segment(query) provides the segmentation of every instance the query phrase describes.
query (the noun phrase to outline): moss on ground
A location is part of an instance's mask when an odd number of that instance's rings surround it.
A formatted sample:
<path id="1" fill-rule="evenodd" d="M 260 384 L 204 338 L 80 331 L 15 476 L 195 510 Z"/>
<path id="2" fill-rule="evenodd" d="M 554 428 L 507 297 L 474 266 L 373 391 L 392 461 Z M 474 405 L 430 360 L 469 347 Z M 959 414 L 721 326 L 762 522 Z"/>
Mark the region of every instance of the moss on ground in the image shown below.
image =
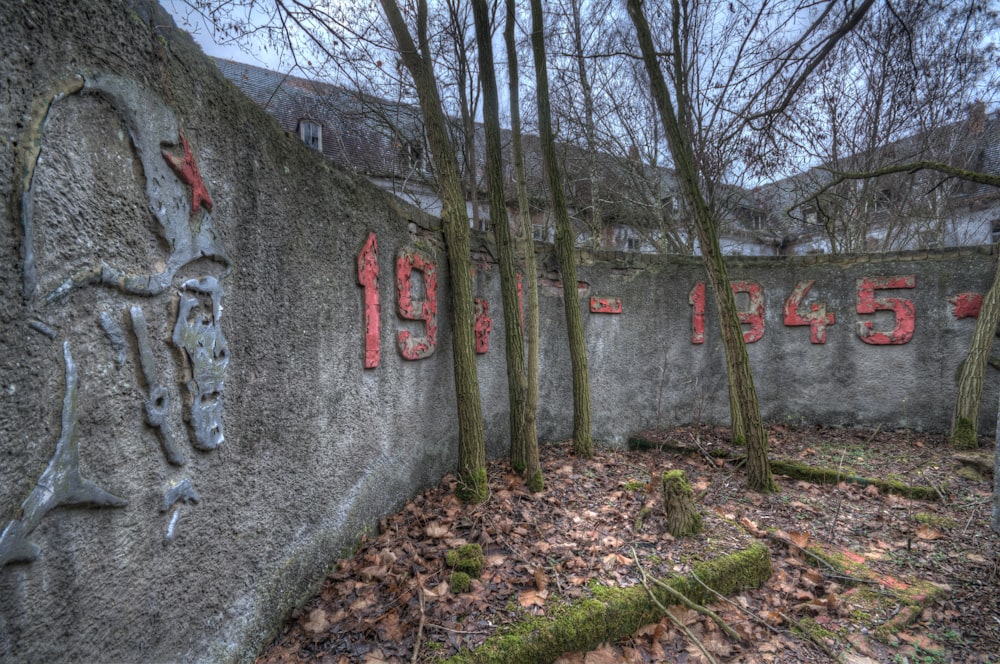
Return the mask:
<path id="1" fill-rule="evenodd" d="M 448 551 L 445 556 L 445 562 L 448 567 L 458 572 L 464 573 L 470 577 L 476 578 L 480 577 L 485 563 L 484 553 L 481 545 L 474 543 L 470 543 Z"/>
<path id="2" fill-rule="evenodd" d="M 452 593 L 459 594 L 464 593 L 469 591 L 471 587 L 471 578 L 467 573 L 457 571 L 450 574 L 450 586 Z"/>
<path id="3" fill-rule="evenodd" d="M 511 664 L 552 662 L 564 653 L 592 649 L 604 642 L 613 642 L 626 638 L 643 625 L 655 622 L 662 616 L 642 586 L 634 586 L 626 588 L 595 586 L 593 598 L 553 607 L 548 616 L 533 618 L 512 627 L 490 638 L 475 650 L 462 652 L 446 661 L 452 664 Z M 747 549 L 696 565 L 690 577 L 673 577 L 665 583 L 697 603 L 710 600 L 710 593 L 699 584 L 695 577 L 720 593 L 729 595 L 745 587 L 759 587 L 771 576 L 770 552 L 764 544 L 757 542 Z M 667 607 L 676 603 L 665 591 L 653 588 L 658 600 Z"/>

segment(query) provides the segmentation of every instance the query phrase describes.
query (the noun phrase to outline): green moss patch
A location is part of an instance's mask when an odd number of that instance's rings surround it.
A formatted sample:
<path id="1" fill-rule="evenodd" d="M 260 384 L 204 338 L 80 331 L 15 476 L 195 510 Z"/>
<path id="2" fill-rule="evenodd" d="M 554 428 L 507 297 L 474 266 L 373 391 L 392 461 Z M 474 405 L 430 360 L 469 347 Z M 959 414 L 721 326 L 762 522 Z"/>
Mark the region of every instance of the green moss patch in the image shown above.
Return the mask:
<path id="1" fill-rule="evenodd" d="M 481 575 L 483 567 L 485 563 L 485 559 L 482 547 L 478 544 L 471 543 L 463 545 L 455 549 L 449 550 L 445 556 L 445 562 L 448 567 L 458 572 L 466 574 L 470 577 L 477 578 Z"/>
<path id="2" fill-rule="evenodd" d="M 450 574 L 450 587 L 452 592 L 456 594 L 464 593 L 469 591 L 471 587 L 471 578 L 467 573 L 457 571 Z"/>
<path id="3" fill-rule="evenodd" d="M 613 642 L 626 638 L 642 626 L 658 621 L 662 616 L 642 586 L 622 588 L 599 586 L 594 588 L 593 598 L 553 607 L 548 616 L 531 619 L 490 638 L 475 650 L 463 652 L 445 661 L 455 664 L 512 664 L 552 662 L 564 653 L 589 650 L 605 642 Z M 670 578 L 666 584 L 696 602 L 710 601 L 709 593 L 695 580 L 694 576 L 719 593 L 730 595 L 745 587 L 760 587 L 770 576 L 772 571 L 769 549 L 759 541 L 747 549 L 696 565 L 691 576 Z M 658 600 L 667 607 L 676 603 L 666 591 L 653 588 Z"/>

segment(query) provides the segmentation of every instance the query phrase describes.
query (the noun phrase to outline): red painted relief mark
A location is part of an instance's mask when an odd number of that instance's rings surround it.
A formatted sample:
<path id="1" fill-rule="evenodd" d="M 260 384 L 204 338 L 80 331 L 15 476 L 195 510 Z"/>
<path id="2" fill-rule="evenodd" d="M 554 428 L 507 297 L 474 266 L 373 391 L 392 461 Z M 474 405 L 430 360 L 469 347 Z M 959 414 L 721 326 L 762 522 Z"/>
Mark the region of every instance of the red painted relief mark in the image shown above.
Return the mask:
<path id="1" fill-rule="evenodd" d="M 705 340 L 705 283 L 700 281 L 696 282 L 689 294 L 689 304 L 693 307 L 692 318 L 692 325 L 691 344 L 703 344 Z"/>
<path id="2" fill-rule="evenodd" d="M 863 278 L 857 280 L 857 313 L 862 314 L 871 314 L 877 311 L 892 311 L 896 319 L 893 331 L 889 334 L 875 331 L 871 321 L 859 321 L 857 332 L 860 339 L 865 343 L 875 345 L 903 345 L 911 340 L 915 326 L 915 308 L 911 300 L 895 298 L 875 298 L 875 290 L 915 288 L 915 275 L 898 276 Z"/>
<path id="3" fill-rule="evenodd" d="M 605 298 L 593 296 L 590 299 L 590 309 L 591 313 L 620 314 L 623 312 L 623 306 L 620 298 Z"/>
<path id="4" fill-rule="evenodd" d="M 799 311 L 803 299 L 814 285 L 814 281 L 799 281 L 784 306 L 784 325 L 789 326 L 809 326 L 811 343 L 816 344 L 826 344 L 826 326 L 835 324 L 835 317 L 833 313 L 827 313 L 825 303 L 818 302 L 810 303 L 808 313 L 803 313 Z"/>
<path id="5" fill-rule="evenodd" d="M 177 174 L 182 181 L 191 187 L 191 217 L 195 214 L 199 207 L 203 207 L 208 211 L 212 210 L 213 204 L 205 186 L 201 175 L 187 140 L 182 131 L 180 135 L 181 144 L 184 154 L 182 159 L 165 150 L 161 150 L 161 153 L 169 165 Z"/>
<path id="6" fill-rule="evenodd" d="M 429 357 L 436 350 L 437 314 L 436 283 L 436 265 L 420 251 L 411 249 L 401 251 L 397 259 L 396 277 L 398 314 L 403 318 L 409 320 L 422 320 L 425 324 L 425 334 L 421 336 L 413 336 L 410 331 L 402 330 L 398 332 L 398 344 L 401 355 L 408 360 L 417 360 Z M 412 298 L 412 270 L 422 271 L 425 288 L 425 297 L 422 301 Z"/>
<path id="7" fill-rule="evenodd" d="M 977 319 L 981 310 L 983 298 L 982 294 L 971 292 L 957 294 L 948 298 L 948 302 L 954 306 L 953 311 L 953 316 L 957 319 L 970 318 Z"/>
<path id="8" fill-rule="evenodd" d="M 364 289 L 365 363 L 365 368 L 377 368 L 380 362 L 380 314 L 378 272 L 378 243 L 374 233 L 370 233 L 364 246 L 357 259 L 358 282 Z"/>
<path id="9" fill-rule="evenodd" d="M 741 324 L 749 324 L 750 328 L 742 333 L 745 343 L 754 343 L 763 337 L 765 325 L 764 321 L 765 307 L 763 291 L 760 285 L 754 282 L 734 281 L 730 283 L 734 294 L 745 293 L 749 294 L 749 310 L 737 312 Z"/>
<path id="10" fill-rule="evenodd" d="M 485 354 L 489 349 L 489 336 L 493 326 L 492 321 L 489 315 L 489 309 L 487 300 L 482 298 L 474 298 L 475 324 L 474 323 L 475 342 L 475 350 L 477 354 Z"/>

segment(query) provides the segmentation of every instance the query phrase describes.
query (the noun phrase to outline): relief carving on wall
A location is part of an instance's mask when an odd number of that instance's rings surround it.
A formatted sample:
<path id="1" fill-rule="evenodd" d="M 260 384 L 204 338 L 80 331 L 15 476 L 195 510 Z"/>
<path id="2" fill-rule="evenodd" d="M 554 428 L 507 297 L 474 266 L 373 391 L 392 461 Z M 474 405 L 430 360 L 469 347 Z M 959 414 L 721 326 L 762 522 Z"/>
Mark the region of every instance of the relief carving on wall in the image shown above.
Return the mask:
<path id="1" fill-rule="evenodd" d="M 61 334 L 44 320 L 81 289 L 100 288 L 121 295 L 121 310 L 98 312 L 97 322 L 111 348 L 113 361 L 120 368 L 131 354 L 139 368 L 134 392 L 144 402 L 145 420 L 158 440 L 170 476 L 162 489 L 161 513 L 169 513 L 164 542 L 173 540 L 180 505 L 200 502 L 180 440 L 171 425 L 171 403 L 181 398 L 191 446 L 199 450 L 212 451 L 223 442 L 223 394 L 229 351 L 221 325 L 223 281 L 232 265 L 210 215 L 213 205 L 190 144 L 172 110 L 159 97 L 136 82 L 112 75 L 99 74 L 71 80 L 58 93 L 36 105 L 39 117 L 23 143 L 30 146 L 23 159 L 24 178 L 20 181 L 24 296 L 35 314 L 28 327 L 55 341 Z M 155 229 L 166 255 L 146 272 L 122 269 L 109 255 L 64 279 L 46 293 L 40 284 L 51 279 L 39 265 L 36 254 L 35 203 L 38 185 L 34 175 L 41 153 L 50 111 L 64 100 L 85 95 L 97 95 L 121 115 L 144 178 L 148 211 L 155 219 Z M 35 561 L 41 551 L 27 538 L 47 513 L 60 506 L 125 507 L 128 501 L 80 475 L 79 372 L 72 353 L 74 341 L 70 333 L 61 341 L 65 373 L 60 434 L 48 465 L 0 535 L 0 571 L 9 563 Z M 156 346 L 163 336 L 150 332 L 147 313 L 169 314 L 177 310 L 170 340 L 181 365 L 161 374 L 154 358 Z M 128 319 L 137 352 L 131 352 L 132 346 L 118 321 Z M 172 384 L 162 376 L 178 376 Z"/>

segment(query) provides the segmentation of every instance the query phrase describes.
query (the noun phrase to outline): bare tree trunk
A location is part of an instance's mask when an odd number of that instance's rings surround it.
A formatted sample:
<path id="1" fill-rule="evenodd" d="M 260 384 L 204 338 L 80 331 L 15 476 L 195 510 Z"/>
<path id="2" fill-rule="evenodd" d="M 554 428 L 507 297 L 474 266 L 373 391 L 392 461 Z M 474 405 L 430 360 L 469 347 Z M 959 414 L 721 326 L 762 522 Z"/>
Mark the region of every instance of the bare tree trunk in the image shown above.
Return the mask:
<path id="1" fill-rule="evenodd" d="M 595 247 L 604 248 L 603 228 L 596 160 L 597 156 L 596 131 L 594 112 L 594 95 L 583 46 L 583 28 L 581 15 L 580 0 L 573 0 L 571 4 L 574 53 L 584 106 L 584 128 L 586 141 L 588 178 L 590 189 L 590 212 L 591 228 L 596 238 Z"/>
<path id="2" fill-rule="evenodd" d="M 472 0 L 479 60 L 479 71 L 483 94 L 486 169 L 491 223 L 497 244 L 504 316 L 505 343 L 509 400 L 511 449 L 524 450 L 526 445 L 525 414 L 528 387 L 525 372 L 524 343 L 517 286 L 516 249 L 507 216 L 503 185 L 498 93 L 496 83 L 489 11 L 485 0 Z"/>
<path id="3" fill-rule="evenodd" d="M 962 449 L 973 449 L 978 447 L 978 425 L 985 370 L 990 356 L 994 338 L 1000 321 L 1000 267 L 997 268 L 992 285 L 984 297 L 968 353 L 961 367 L 952 422 L 950 441 L 953 446 Z"/>
<path id="4" fill-rule="evenodd" d="M 551 126 L 551 112 L 549 103 L 547 66 L 545 60 L 544 27 L 541 0 L 531 0 L 532 26 L 532 47 L 535 67 L 539 133 L 543 160 L 556 226 L 555 247 L 563 283 L 563 294 L 572 373 L 574 414 L 573 439 L 574 453 L 589 458 L 593 453 L 590 416 L 590 393 L 587 354 L 578 292 L 574 236 L 569 217 Z"/>
<path id="5" fill-rule="evenodd" d="M 481 502 L 487 499 L 489 490 L 486 477 L 484 428 L 474 349 L 474 316 L 470 253 L 469 227 L 458 164 L 451 144 L 430 58 L 426 32 L 427 18 L 426 0 L 418 1 L 418 29 L 419 53 L 395 0 L 380 0 L 382 6 L 397 43 L 400 56 L 415 82 L 440 189 L 443 206 L 441 216 L 447 250 L 452 290 L 452 346 L 459 429 L 459 453 L 458 457 L 459 497 L 466 502 Z"/>
<path id="6" fill-rule="evenodd" d="M 519 101 L 519 81 L 518 62 L 514 31 L 516 23 L 515 0 L 506 0 L 506 18 L 504 36 L 508 62 L 508 88 L 510 113 L 512 149 L 517 193 L 519 222 L 519 239 L 525 271 L 523 290 L 525 311 L 525 340 L 527 347 L 527 387 L 524 417 L 522 447 L 516 450 L 512 440 L 511 457 L 512 466 L 519 472 L 523 467 L 530 491 L 540 491 L 545 487 L 540 464 L 537 434 L 537 412 L 539 397 L 539 368 L 538 281 L 522 143 Z"/>
<path id="7" fill-rule="evenodd" d="M 726 266 L 721 250 L 713 214 L 701 191 L 690 138 L 690 127 L 680 125 L 688 120 L 688 100 L 685 89 L 680 32 L 679 8 L 675 0 L 672 30 L 674 72 L 679 113 L 675 113 L 673 102 L 658 60 L 648 24 L 641 8 L 641 0 L 627 0 L 627 7 L 635 28 L 652 89 L 661 117 L 680 186 L 688 202 L 701 246 L 703 260 L 711 283 L 718 312 L 732 403 L 737 408 L 733 412 L 734 426 L 738 417 L 742 424 L 747 450 L 748 486 L 755 491 L 770 492 L 775 490 L 768 459 L 768 440 L 762 420 L 748 355 Z"/>

